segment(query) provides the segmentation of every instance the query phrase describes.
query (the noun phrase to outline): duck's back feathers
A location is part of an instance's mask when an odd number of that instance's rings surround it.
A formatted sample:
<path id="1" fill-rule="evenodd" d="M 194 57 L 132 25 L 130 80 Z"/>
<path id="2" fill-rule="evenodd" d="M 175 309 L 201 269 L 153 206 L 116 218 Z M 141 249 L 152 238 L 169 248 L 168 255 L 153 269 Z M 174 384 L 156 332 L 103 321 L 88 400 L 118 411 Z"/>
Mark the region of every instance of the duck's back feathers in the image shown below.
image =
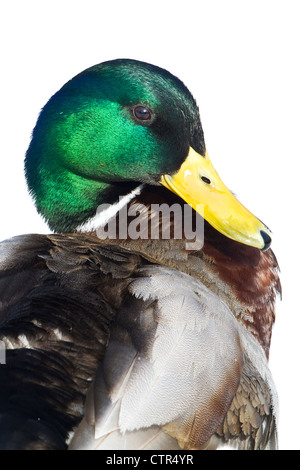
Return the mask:
<path id="1" fill-rule="evenodd" d="M 74 235 L 25 236 L 6 241 L 2 245 L 0 289 L 1 299 L 1 338 L 7 346 L 7 365 L 0 369 L 2 385 L 0 399 L 0 443 L 2 448 L 65 448 L 71 439 L 71 448 L 106 448 L 176 449 L 180 448 L 193 449 L 213 447 L 225 442 L 238 441 L 247 448 L 265 448 L 271 436 L 276 441 L 276 396 L 264 352 L 254 338 L 238 323 L 226 304 L 199 281 L 176 270 L 150 263 L 138 254 L 102 244 L 94 236 Z"/>

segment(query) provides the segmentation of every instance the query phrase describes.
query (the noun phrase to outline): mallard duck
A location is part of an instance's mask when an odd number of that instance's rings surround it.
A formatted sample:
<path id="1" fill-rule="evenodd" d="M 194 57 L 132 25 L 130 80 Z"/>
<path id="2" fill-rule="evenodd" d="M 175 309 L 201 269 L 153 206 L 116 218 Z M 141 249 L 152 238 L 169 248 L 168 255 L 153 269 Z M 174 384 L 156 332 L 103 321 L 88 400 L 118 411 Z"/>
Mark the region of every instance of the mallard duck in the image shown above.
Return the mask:
<path id="1" fill-rule="evenodd" d="M 207 153 L 198 108 L 190 92 L 180 80 L 162 68 L 134 60 L 117 59 L 91 67 L 67 82 L 48 102 L 40 113 L 25 159 L 25 172 L 29 189 L 38 211 L 47 222 L 53 233 L 18 236 L 1 243 L 0 308 L 1 340 L 6 350 L 5 364 L 0 365 L 0 445 L 2 449 L 217 449 L 225 444 L 244 449 L 277 448 L 277 394 L 268 365 L 268 359 L 276 296 L 280 289 L 277 261 L 270 247 L 271 237 L 269 229 L 243 206 L 222 182 Z M 183 229 L 179 237 L 174 225 L 187 206 L 190 210 L 190 233 L 204 226 L 204 238 L 192 242 Z M 153 207 L 176 207 L 167 222 L 151 212 Z M 156 231 L 152 237 L 148 230 L 154 218 Z M 182 217 L 180 223 L 181 229 L 188 218 Z"/>

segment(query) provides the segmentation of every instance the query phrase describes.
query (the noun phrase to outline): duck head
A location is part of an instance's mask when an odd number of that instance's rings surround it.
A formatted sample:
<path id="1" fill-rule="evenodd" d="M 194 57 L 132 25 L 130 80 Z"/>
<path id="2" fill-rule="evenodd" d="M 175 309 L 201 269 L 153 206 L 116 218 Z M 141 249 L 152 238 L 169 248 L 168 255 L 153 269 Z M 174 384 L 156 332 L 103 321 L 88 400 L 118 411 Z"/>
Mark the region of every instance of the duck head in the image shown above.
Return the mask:
<path id="1" fill-rule="evenodd" d="M 268 228 L 242 205 L 225 186 L 212 164 L 207 153 L 198 108 L 190 92 L 180 80 L 165 70 L 149 64 L 132 60 L 120 59 L 99 64 L 84 71 L 65 84 L 48 102 L 39 116 L 25 160 L 25 170 L 29 189 L 35 201 L 38 210 L 48 223 L 52 230 L 63 232 L 73 231 L 94 215 L 99 204 L 116 202 L 120 196 L 128 193 L 141 184 L 168 188 L 189 204 L 217 230 L 226 236 L 241 243 L 262 249 L 268 248 L 272 242 Z"/>

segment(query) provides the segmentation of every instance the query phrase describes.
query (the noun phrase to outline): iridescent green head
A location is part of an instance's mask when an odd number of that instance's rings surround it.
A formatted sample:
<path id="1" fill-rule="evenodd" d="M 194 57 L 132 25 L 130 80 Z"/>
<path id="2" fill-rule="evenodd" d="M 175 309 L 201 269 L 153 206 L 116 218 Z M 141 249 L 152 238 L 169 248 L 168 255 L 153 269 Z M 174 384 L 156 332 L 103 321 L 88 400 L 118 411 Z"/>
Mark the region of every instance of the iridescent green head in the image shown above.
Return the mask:
<path id="1" fill-rule="evenodd" d="M 99 204 L 116 202 L 120 195 L 127 193 L 140 183 L 158 185 L 163 174 L 175 174 L 186 159 L 190 147 L 205 156 L 205 145 L 197 106 L 191 94 L 180 80 L 165 70 L 149 64 L 132 60 L 119 59 L 94 66 L 79 74 L 63 86 L 48 102 L 39 116 L 25 160 L 26 175 L 29 189 L 34 198 L 38 210 L 54 231 L 71 231 L 94 215 Z"/>

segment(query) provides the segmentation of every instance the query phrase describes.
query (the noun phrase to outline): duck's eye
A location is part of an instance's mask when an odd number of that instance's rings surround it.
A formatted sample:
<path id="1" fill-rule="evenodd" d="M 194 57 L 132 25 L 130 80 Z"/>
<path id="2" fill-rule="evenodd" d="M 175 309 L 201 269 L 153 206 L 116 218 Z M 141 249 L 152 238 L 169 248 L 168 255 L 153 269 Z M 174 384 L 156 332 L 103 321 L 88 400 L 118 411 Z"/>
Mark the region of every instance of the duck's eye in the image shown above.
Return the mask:
<path id="1" fill-rule="evenodd" d="M 133 111 L 134 115 L 138 120 L 143 121 L 147 121 L 151 120 L 152 114 L 150 110 L 146 107 L 141 105 L 138 105 L 134 107 Z"/>
<path id="2" fill-rule="evenodd" d="M 206 183 L 207 184 L 211 184 L 211 180 L 208 178 L 204 176 L 201 176 L 202 181 Z"/>

